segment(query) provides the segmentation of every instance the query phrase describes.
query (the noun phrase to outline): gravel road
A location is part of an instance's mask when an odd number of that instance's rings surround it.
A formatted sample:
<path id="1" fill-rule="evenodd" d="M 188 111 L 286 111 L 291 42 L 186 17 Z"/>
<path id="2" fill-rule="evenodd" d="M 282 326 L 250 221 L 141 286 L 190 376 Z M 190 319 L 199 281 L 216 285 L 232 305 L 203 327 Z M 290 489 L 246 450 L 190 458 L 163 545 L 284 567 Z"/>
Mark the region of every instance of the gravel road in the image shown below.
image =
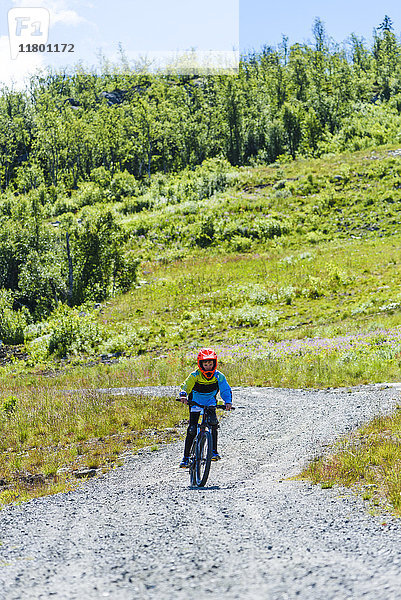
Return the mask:
<path id="1" fill-rule="evenodd" d="M 392 387 L 365 386 L 351 389 L 316 391 L 263 388 L 234 389 L 234 404 L 240 408 L 222 419 L 219 448 L 224 460 L 213 463 L 207 489 L 190 490 L 188 473 L 178 468 L 183 444 L 175 444 L 127 458 L 123 466 L 68 493 L 31 501 L 21 506 L 5 508 L 0 514 L 0 599 L 134 599 L 181 600 L 210 598 L 237 599 L 360 599 L 389 600 L 400 598 L 401 578 L 401 521 L 387 515 L 371 515 L 364 501 L 341 488 L 324 490 L 303 482 L 289 481 L 322 446 L 376 414 L 388 412 L 399 400 L 399 391 Z"/>

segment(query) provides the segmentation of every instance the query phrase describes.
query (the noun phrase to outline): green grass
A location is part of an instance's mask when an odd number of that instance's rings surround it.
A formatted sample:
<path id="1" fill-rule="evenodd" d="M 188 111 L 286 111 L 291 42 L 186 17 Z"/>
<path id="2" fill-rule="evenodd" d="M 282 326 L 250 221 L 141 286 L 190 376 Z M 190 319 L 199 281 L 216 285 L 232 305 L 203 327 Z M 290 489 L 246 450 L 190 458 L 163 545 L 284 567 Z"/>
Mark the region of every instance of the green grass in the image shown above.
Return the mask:
<path id="1" fill-rule="evenodd" d="M 156 369 L 147 369 L 148 359 L 134 360 L 142 375 L 134 380 L 138 382 L 171 380 L 170 366 L 200 345 L 225 345 L 242 344 L 254 340 L 276 341 L 308 337 L 330 337 L 398 326 L 401 322 L 401 301 L 399 263 L 401 238 L 401 158 L 391 154 L 395 147 L 388 146 L 375 150 L 250 168 L 230 169 L 231 187 L 201 201 L 191 196 L 192 192 L 153 198 L 148 209 L 122 217 L 131 237 L 128 244 L 134 253 L 143 259 L 139 283 L 132 292 L 105 303 L 98 318 L 101 331 L 95 331 L 97 342 L 88 358 L 79 348 L 93 346 L 93 334 L 71 347 L 68 368 L 75 363 L 85 364 L 101 353 L 122 353 L 134 357 L 146 354 L 170 357 L 166 362 L 163 358 Z M 357 381 L 359 369 L 342 368 L 335 356 L 322 358 L 323 363 L 328 360 L 332 368 L 323 370 L 321 380 L 303 375 L 297 379 L 289 380 L 284 363 L 281 377 L 274 365 L 269 365 L 257 382 L 278 385 L 330 385 Z M 51 323 L 37 329 L 39 338 L 26 342 L 31 358 L 27 368 L 37 372 L 64 369 L 66 363 L 48 354 L 47 332 L 52 331 Z M 13 372 L 26 371 L 23 365 L 13 365 Z M 115 210 L 123 210 L 121 203 L 115 203 Z"/>
<path id="2" fill-rule="evenodd" d="M 72 393 L 63 393 L 45 386 L 28 388 L 22 387 L 16 391 L 16 396 L 6 398 L 0 407 L 0 505 L 15 501 L 21 501 L 40 496 L 69 490 L 76 486 L 78 481 L 76 474 L 86 469 L 96 469 L 99 475 L 121 463 L 121 455 L 126 452 L 134 452 L 145 446 L 151 446 L 152 451 L 157 449 L 157 443 L 179 439 L 180 433 L 177 426 L 187 413 L 182 406 L 171 398 L 155 398 L 136 396 L 112 396 L 91 391 L 79 390 Z"/>
<path id="3" fill-rule="evenodd" d="M 104 347 L 109 351 L 128 350 L 132 355 L 148 352 L 176 357 L 204 344 L 227 345 L 240 344 L 250 340 L 278 340 L 308 337 L 327 337 L 399 326 L 401 306 L 399 260 L 401 240 L 401 160 L 391 154 L 391 146 L 372 152 L 361 152 L 313 160 L 299 160 L 280 165 L 239 169 L 235 187 L 206 200 L 194 203 L 196 211 L 186 214 L 181 203 L 160 207 L 126 218 L 127 227 L 136 232 L 145 219 L 149 227 L 146 236 L 132 236 L 132 248 L 151 260 L 144 264 L 141 287 L 107 305 L 100 320 L 110 336 Z M 213 217 L 214 233 L 209 247 L 201 249 L 188 236 L 209 216 Z M 286 232 L 273 238 L 261 239 L 255 224 L 271 219 L 286 224 Z M 358 374 L 343 368 L 343 378 L 328 374 L 320 381 L 320 385 L 358 381 Z M 266 383 L 280 385 L 282 381 L 265 371 Z M 282 379 L 290 385 L 297 385 L 283 373 Z M 247 252 L 237 252 L 241 244 Z M 328 360 L 334 368 L 335 356 Z M 309 385 L 319 385 L 315 377 Z M 297 380 L 308 384 L 307 377 Z"/>
<path id="4" fill-rule="evenodd" d="M 149 265 L 145 267 L 147 284 L 109 303 L 104 309 L 99 321 L 110 331 L 109 350 L 116 350 L 135 334 L 136 345 L 127 350 L 134 356 L 111 368 L 98 367 L 89 377 L 106 385 L 113 381 L 123 384 L 177 384 L 194 361 L 196 348 L 203 345 L 211 345 L 221 349 L 221 365 L 235 384 L 266 385 L 293 387 L 320 387 L 399 379 L 401 362 L 396 355 L 400 348 L 389 342 L 389 354 L 373 352 L 376 341 L 372 341 L 371 350 L 352 354 L 341 351 L 316 355 L 297 354 L 266 357 L 259 361 L 255 353 L 249 358 L 249 346 L 305 338 L 322 338 L 365 333 L 374 336 L 381 330 L 393 330 L 401 325 L 401 308 L 399 258 L 401 247 L 401 236 L 396 235 L 390 238 L 325 242 L 316 247 L 306 246 L 295 252 L 278 246 L 269 253 L 235 256 L 196 257 L 168 265 Z"/>
<path id="5" fill-rule="evenodd" d="M 130 292 L 104 304 L 97 320 L 104 333 L 104 341 L 96 352 L 121 352 L 128 356 L 117 365 L 110 366 L 102 364 L 86 369 L 84 364 L 97 362 L 91 357 L 77 356 L 64 363 L 34 353 L 28 370 L 41 375 L 45 373 L 60 373 L 56 385 L 99 386 L 155 384 L 177 384 L 194 361 L 195 350 L 200 346 L 213 345 L 220 349 L 221 364 L 230 375 L 234 384 L 267 385 L 294 387 L 321 387 L 400 379 L 399 346 L 390 340 L 379 348 L 373 339 L 370 349 L 313 354 L 287 354 L 281 357 L 264 355 L 262 360 L 249 352 L 249 345 L 307 338 L 330 338 L 347 335 L 372 334 L 394 330 L 401 325 L 401 303 L 399 259 L 401 247 L 401 234 L 386 237 L 358 239 L 348 237 L 311 243 L 298 239 L 299 245 L 292 245 L 281 239 L 271 240 L 269 249 L 245 254 L 224 254 L 211 249 L 172 263 L 157 261 L 144 263 L 141 284 Z M 25 362 L 15 362 L 0 370 L 9 383 L 10 375 L 30 381 Z"/>
<path id="6" fill-rule="evenodd" d="M 95 393 L 65 395 L 61 390 L 153 385 L 179 385 L 195 363 L 197 348 L 212 345 L 219 353 L 219 365 L 231 384 L 288 387 L 328 387 L 401 380 L 401 277 L 399 265 L 401 253 L 401 162 L 386 146 L 375 153 L 365 152 L 237 170 L 233 187 L 206 200 L 154 205 L 150 210 L 124 216 L 132 250 L 143 259 L 139 283 L 130 292 L 104 303 L 96 317 L 100 342 L 92 354 L 70 355 L 66 361 L 47 355 L 45 346 L 46 324 L 40 330 L 40 338 L 27 343 L 30 361 L 15 361 L 0 367 L 0 405 L 7 406 L 11 396 L 17 397 L 16 410 L 3 410 L 2 422 L 4 442 L 0 450 L 0 477 L 7 481 L 1 501 L 64 489 L 77 483 L 70 473 L 76 468 L 95 466 L 101 470 L 117 464 L 126 448 L 135 449 L 144 444 L 156 448 L 159 440 L 149 439 L 144 429 L 171 427 L 184 417 L 174 403 L 159 406 L 150 416 L 138 399 L 101 396 Z M 122 353 L 116 364 L 103 364 L 98 357 L 103 353 Z M 214 229 L 206 248 L 195 240 L 200 239 L 212 222 Z M 271 237 L 265 222 L 281 224 L 277 235 Z M 321 480 L 325 487 L 333 483 L 326 478 Z M 134 425 L 137 414 L 142 421 Z"/>
<path id="7" fill-rule="evenodd" d="M 156 200 L 150 209 L 124 217 L 124 222 L 131 234 L 131 247 L 144 258 L 157 259 L 167 262 L 192 253 L 197 253 L 202 246 L 218 253 L 252 251 L 270 248 L 274 232 L 280 245 L 300 247 L 309 241 L 313 243 L 345 237 L 374 237 L 390 235 L 401 229 L 400 199 L 401 161 L 399 156 L 392 154 L 396 146 L 385 146 L 373 151 L 363 151 L 330 156 L 319 159 L 301 159 L 283 164 L 277 163 L 271 166 L 241 167 L 232 178 L 234 186 L 212 197 L 197 201 L 179 202 L 176 198 Z M 281 230 L 270 231 L 265 227 L 272 222 L 281 224 Z M 201 230 L 211 236 L 209 241 L 200 236 Z M 123 208 L 116 203 L 115 207 L 118 212 Z"/>
<path id="8" fill-rule="evenodd" d="M 400 407 L 392 416 L 378 417 L 357 430 L 353 434 L 342 439 L 323 456 L 312 462 L 298 478 L 311 480 L 315 484 L 320 484 L 323 489 L 338 485 L 351 487 L 361 494 L 364 500 L 369 500 L 375 505 L 390 508 L 399 516 L 401 515 L 401 412 Z"/>
<path id="9" fill-rule="evenodd" d="M 177 383 L 193 360 L 193 352 L 199 345 L 244 346 L 244 353 L 237 352 L 236 364 L 223 356 L 223 364 L 237 384 L 304 386 L 342 385 L 399 378 L 399 363 L 394 354 L 386 357 L 363 353 L 351 357 L 336 353 L 313 356 L 286 356 L 284 360 L 248 360 L 246 344 L 255 340 L 264 342 L 317 337 L 331 337 L 398 327 L 401 323 L 400 273 L 399 264 L 401 236 L 398 230 L 401 221 L 400 158 L 389 154 L 394 148 L 388 146 L 377 150 L 338 155 L 315 160 L 299 160 L 283 164 L 238 169 L 231 188 L 208 199 L 199 201 L 171 198 L 139 213 L 125 216 L 126 227 L 135 233 L 145 222 L 147 235 L 132 235 L 130 243 L 133 250 L 149 260 L 143 262 L 140 285 L 129 293 L 104 304 L 98 319 L 104 333 L 104 341 L 94 350 L 94 354 L 122 352 L 132 357 L 113 367 L 101 365 L 85 369 L 85 364 L 96 362 L 92 356 L 72 356 L 66 364 L 47 356 L 42 342 L 27 343 L 31 358 L 28 368 L 21 362 L 8 365 L 0 371 L 7 382 L 11 375 L 29 381 L 26 371 L 38 373 L 61 372 L 60 385 L 110 385 L 122 383 Z M 208 215 L 212 215 L 215 229 L 210 247 L 200 248 L 190 237 Z M 262 239 L 256 235 L 255 223 L 272 218 L 287 225 L 286 233 L 277 237 Z"/>

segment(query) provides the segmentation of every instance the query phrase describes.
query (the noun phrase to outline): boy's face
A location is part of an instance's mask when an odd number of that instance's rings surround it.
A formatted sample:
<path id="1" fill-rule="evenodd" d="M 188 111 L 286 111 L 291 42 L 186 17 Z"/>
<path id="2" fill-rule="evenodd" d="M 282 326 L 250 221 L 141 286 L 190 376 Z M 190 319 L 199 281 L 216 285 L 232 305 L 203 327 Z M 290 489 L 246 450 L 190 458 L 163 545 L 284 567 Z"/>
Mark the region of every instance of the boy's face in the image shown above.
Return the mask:
<path id="1" fill-rule="evenodd" d="M 205 371 L 210 371 L 212 370 L 214 365 L 214 361 L 212 360 L 204 360 L 200 362 L 202 362 L 202 366 Z"/>

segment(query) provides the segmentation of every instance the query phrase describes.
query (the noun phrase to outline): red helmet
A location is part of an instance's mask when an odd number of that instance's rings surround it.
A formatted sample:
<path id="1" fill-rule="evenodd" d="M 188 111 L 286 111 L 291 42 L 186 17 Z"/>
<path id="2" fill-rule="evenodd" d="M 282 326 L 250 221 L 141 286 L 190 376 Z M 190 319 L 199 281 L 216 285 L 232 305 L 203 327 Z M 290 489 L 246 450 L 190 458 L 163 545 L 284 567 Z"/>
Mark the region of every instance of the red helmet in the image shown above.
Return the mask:
<path id="1" fill-rule="evenodd" d="M 217 355 L 215 351 L 209 348 L 204 348 L 199 351 L 197 359 L 197 363 L 200 370 L 206 379 L 211 379 L 216 371 L 217 365 Z M 202 361 L 207 360 L 213 360 L 213 366 L 212 370 L 205 371 L 202 365 Z"/>

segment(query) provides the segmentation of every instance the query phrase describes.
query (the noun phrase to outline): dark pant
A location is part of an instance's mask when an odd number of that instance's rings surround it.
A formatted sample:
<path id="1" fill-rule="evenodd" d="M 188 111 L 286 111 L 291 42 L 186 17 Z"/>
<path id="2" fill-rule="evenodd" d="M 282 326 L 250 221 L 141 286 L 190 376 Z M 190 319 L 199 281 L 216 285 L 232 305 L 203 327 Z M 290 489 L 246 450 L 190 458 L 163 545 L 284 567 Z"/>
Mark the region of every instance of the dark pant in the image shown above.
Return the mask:
<path id="1" fill-rule="evenodd" d="M 184 453 L 184 457 L 189 457 L 190 451 L 193 441 L 196 436 L 197 432 L 197 427 L 199 419 L 201 415 L 200 411 L 195 412 L 190 412 L 189 419 L 189 425 L 187 431 L 187 435 L 185 440 Z M 211 422 L 213 423 L 211 427 L 211 431 L 213 444 L 213 451 L 217 453 L 217 436 L 218 422 L 216 414 L 216 410 L 214 408 L 212 415 Z"/>

